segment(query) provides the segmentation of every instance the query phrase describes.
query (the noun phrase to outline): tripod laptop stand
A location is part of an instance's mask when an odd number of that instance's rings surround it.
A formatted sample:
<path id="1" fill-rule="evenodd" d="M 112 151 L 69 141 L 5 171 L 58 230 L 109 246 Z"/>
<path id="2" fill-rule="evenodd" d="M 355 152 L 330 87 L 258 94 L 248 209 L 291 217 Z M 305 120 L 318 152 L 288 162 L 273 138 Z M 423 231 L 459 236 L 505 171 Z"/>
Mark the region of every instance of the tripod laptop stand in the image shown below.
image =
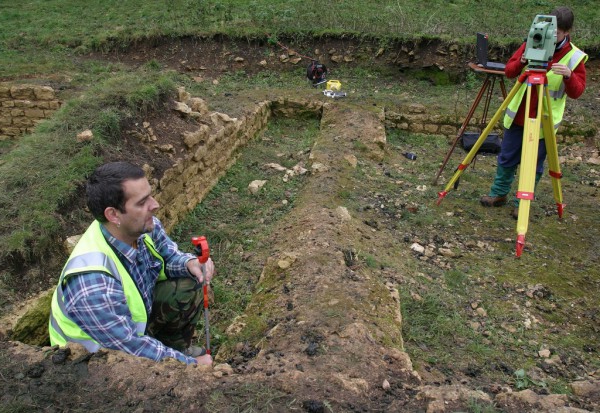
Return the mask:
<path id="1" fill-rule="evenodd" d="M 485 95 L 485 99 L 481 121 L 481 125 L 485 125 L 491 99 L 497 78 L 498 77 L 503 98 L 506 99 L 506 89 L 504 81 L 504 71 L 494 70 L 479 66 L 473 63 L 469 63 L 469 67 L 477 73 L 483 73 L 487 75 L 473 103 L 472 104 L 466 117 L 458 131 L 454 141 L 433 181 L 433 185 L 437 184 L 438 180 L 455 148 L 462 136 L 484 95 Z"/>
<path id="2" fill-rule="evenodd" d="M 518 183 L 517 197 L 520 201 L 517 225 L 516 256 L 520 258 L 525 244 L 525 237 L 528 227 L 529 214 L 531 202 L 534 198 L 535 174 L 537 159 L 537 148 L 540 136 L 540 129 L 543 130 L 549 165 L 549 174 L 552 180 L 553 192 L 557 207 L 558 217 L 562 218 L 564 207 L 560 180 L 562 176 L 559 162 L 555 131 L 552 118 L 550 93 L 547 84 L 546 70 L 534 70 L 530 69 L 521 74 L 514 86 L 478 139 L 471 150 L 459 165 L 455 173 L 444 190 L 438 193 L 438 205 L 457 182 L 463 170 L 467 168 L 495 124 L 500 118 L 522 84 L 526 82 L 526 104 L 525 113 L 529 114 L 532 88 L 536 88 L 539 101 L 536 116 L 532 118 L 527 114 L 524 127 L 520 171 Z"/>

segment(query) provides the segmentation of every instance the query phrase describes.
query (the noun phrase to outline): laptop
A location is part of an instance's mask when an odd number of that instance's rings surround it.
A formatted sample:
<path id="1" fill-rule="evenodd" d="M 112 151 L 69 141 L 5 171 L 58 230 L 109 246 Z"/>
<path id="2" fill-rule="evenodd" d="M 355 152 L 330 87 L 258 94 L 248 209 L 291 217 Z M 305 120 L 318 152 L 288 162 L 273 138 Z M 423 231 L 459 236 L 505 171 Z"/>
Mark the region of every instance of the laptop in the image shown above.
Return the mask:
<path id="1" fill-rule="evenodd" d="M 477 55 L 477 64 L 483 68 L 493 70 L 504 71 L 505 67 L 505 64 L 496 62 L 492 62 L 488 61 L 488 39 L 487 34 L 481 33 L 477 33 L 476 53 Z"/>

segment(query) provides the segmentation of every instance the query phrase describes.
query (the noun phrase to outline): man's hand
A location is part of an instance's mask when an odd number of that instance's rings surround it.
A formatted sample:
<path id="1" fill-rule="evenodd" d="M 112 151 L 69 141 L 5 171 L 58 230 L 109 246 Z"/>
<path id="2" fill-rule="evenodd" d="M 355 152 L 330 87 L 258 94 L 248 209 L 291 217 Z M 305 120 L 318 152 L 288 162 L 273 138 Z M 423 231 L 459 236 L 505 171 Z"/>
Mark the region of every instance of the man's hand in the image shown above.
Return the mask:
<path id="1" fill-rule="evenodd" d="M 561 75 L 565 78 L 569 78 L 571 76 L 572 72 L 566 65 L 562 64 L 553 64 L 551 70 L 554 74 Z"/>
<path id="2" fill-rule="evenodd" d="M 212 365 L 213 361 L 212 356 L 208 354 L 204 354 L 206 355 L 199 356 L 195 358 L 198 364 L 201 365 Z"/>
<path id="3" fill-rule="evenodd" d="M 211 258 L 209 258 L 206 263 L 202 264 L 204 267 L 204 273 L 206 273 L 203 276 L 201 265 L 197 259 L 189 260 L 186 264 L 188 270 L 191 274 L 197 278 L 200 283 L 204 282 L 204 276 L 206 276 L 206 282 L 210 283 L 215 271 L 213 262 Z"/>

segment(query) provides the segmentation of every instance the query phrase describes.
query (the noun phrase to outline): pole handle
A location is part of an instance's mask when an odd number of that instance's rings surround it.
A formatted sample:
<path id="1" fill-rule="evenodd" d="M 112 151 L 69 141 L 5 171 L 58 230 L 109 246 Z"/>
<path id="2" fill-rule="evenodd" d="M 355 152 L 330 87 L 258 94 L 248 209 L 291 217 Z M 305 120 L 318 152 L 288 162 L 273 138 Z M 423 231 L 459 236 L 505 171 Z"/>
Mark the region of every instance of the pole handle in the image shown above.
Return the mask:
<path id="1" fill-rule="evenodd" d="M 210 254 L 208 243 L 205 236 L 198 236 L 194 237 L 193 236 L 191 241 L 194 247 L 194 251 L 196 254 L 200 263 L 203 264 L 207 262 L 209 258 Z"/>

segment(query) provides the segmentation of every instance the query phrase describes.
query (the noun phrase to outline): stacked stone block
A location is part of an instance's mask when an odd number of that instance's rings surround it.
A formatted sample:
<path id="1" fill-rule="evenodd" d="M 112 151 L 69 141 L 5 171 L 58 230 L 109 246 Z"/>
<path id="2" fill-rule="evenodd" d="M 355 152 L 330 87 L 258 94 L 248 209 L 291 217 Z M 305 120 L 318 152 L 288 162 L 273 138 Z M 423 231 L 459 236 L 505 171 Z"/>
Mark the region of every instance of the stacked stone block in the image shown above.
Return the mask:
<path id="1" fill-rule="evenodd" d="M 27 85 L 18 85 L 0 84 L 0 140 L 13 139 L 23 134 L 32 132 L 36 124 L 52 116 L 55 111 L 60 108 L 60 103 L 56 98 L 54 90 L 50 86 Z"/>

